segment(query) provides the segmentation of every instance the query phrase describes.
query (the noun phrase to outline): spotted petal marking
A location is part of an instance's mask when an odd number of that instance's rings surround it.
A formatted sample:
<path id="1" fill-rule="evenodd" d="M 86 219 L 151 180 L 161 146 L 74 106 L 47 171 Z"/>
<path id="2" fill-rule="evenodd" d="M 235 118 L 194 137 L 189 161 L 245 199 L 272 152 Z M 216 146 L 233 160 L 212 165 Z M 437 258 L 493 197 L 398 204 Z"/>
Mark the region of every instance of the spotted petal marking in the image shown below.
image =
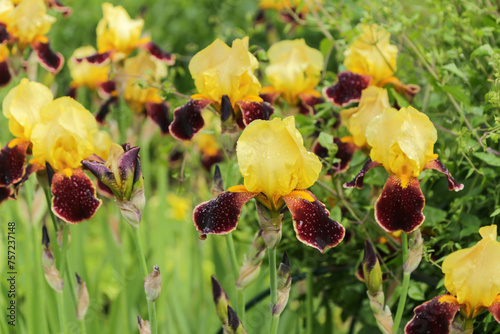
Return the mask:
<path id="1" fill-rule="evenodd" d="M 325 89 L 324 93 L 326 97 L 330 99 L 334 105 L 338 106 L 343 107 L 353 102 L 356 102 L 360 100 L 362 91 L 369 86 L 371 80 L 371 76 L 361 75 L 353 73 L 349 71 L 345 71 L 338 74 L 337 81 L 334 85 L 329 87 Z"/>
<path id="2" fill-rule="evenodd" d="M 401 230 L 406 233 L 410 233 L 419 227 L 423 222 L 425 218 L 422 212 L 425 204 L 425 198 L 422 193 L 419 182 L 417 178 L 410 178 L 407 186 L 402 188 L 401 181 L 397 176 L 391 175 L 386 182 L 381 194 L 376 203 L 375 208 L 375 217 L 380 226 L 389 233 L 395 232 Z"/>
<path id="3" fill-rule="evenodd" d="M 240 107 L 243 118 L 244 125 L 247 126 L 253 121 L 257 119 L 265 120 L 269 120 L 270 116 L 274 113 L 274 108 L 269 103 L 265 102 L 259 102 L 247 100 L 236 102 Z"/>
<path id="4" fill-rule="evenodd" d="M 14 140 L 9 142 L 6 146 L 4 146 L 0 152 L 0 186 L 5 187 L 9 186 L 20 181 L 25 174 L 26 152 L 30 142 L 24 141 L 17 143 L 15 138 Z"/>
<path id="5" fill-rule="evenodd" d="M 174 110 L 174 119 L 169 128 L 170 134 L 177 139 L 182 140 L 189 140 L 204 127 L 204 121 L 201 115 L 201 111 L 213 102 L 212 100 L 199 100 L 191 99 L 186 104 L 179 107 Z"/>
<path id="6" fill-rule="evenodd" d="M 61 54 L 53 51 L 50 48 L 49 42 L 35 41 L 37 42 L 32 43 L 32 47 L 36 53 L 41 65 L 50 72 L 54 74 L 58 73 L 61 69 L 64 63 L 64 59 Z"/>
<path id="7" fill-rule="evenodd" d="M 56 216 L 71 224 L 76 224 L 92 218 L 101 204 L 101 200 L 96 198 L 96 190 L 89 177 L 79 169 L 73 171 L 72 175 L 68 177 L 64 173 L 60 172 L 53 175 L 51 191 L 53 195 L 52 202 L 52 209 Z"/>
<path id="8" fill-rule="evenodd" d="M 224 191 L 217 198 L 200 204 L 193 210 L 193 219 L 196 229 L 202 234 L 227 234 L 236 229 L 243 205 L 251 199 L 258 195 L 258 193 Z"/>
<path id="9" fill-rule="evenodd" d="M 455 297 L 448 295 L 442 295 L 436 297 L 429 301 L 415 308 L 414 313 L 415 315 L 405 327 L 405 334 L 446 334 L 450 333 L 451 324 L 455 315 L 461 306 L 458 302 Z"/>
<path id="10" fill-rule="evenodd" d="M 169 108 L 168 103 L 162 102 L 160 103 L 146 103 L 146 111 L 148 115 L 160 128 L 161 134 L 165 135 L 169 133 L 169 127 L 170 123 L 169 116 Z"/>
<path id="11" fill-rule="evenodd" d="M 292 215 L 295 230 L 298 239 L 305 244 L 318 249 L 322 252 L 329 247 L 334 247 L 342 241 L 345 235 L 345 228 L 337 222 L 329 218 L 329 213 L 326 209 L 325 205 L 318 201 L 310 191 L 302 190 L 304 191 L 294 191 L 289 195 L 282 197 L 286 204 Z"/>

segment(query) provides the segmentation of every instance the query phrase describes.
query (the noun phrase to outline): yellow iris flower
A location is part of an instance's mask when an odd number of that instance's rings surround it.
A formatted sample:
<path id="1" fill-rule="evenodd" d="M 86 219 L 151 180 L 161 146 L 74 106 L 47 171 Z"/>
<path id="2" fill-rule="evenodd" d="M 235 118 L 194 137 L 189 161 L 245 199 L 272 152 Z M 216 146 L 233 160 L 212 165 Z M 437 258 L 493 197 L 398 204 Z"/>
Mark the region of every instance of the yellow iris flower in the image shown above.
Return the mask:
<path id="1" fill-rule="evenodd" d="M 291 193 L 294 189 L 306 189 L 312 186 L 318 178 L 322 165 L 317 156 L 313 153 L 307 151 L 303 144 L 303 139 L 299 131 L 295 127 L 295 117 L 288 117 L 284 119 L 276 118 L 270 121 L 257 120 L 248 125 L 240 137 L 237 144 L 237 154 L 240 171 L 244 179 L 244 186 L 248 192 L 259 193 L 264 193 L 270 202 L 275 206 L 280 198 Z"/>
<path id="2" fill-rule="evenodd" d="M 95 48 L 91 46 L 85 46 L 75 49 L 68 64 L 71 76 L 73 80 L 70 86 L 75 87 L 86 86 L 91 89 L 95 89 L 99 85 L 107 81 L 109 77 L 110 68 L 109 64 L 94 64 L 89 62 L 84 58 L 95 54 L 96 52 Z M 82 59 L 79 63 L 76 59 Z"/>
<path id="3" fill-rule="evenodd" d="M 246 38 L 234 40 L 231 47 L 218 39 L 201 51 L 194 55 L 189 64 L 189 70 L 194 80 L 199 94 L 192 97 L 195 99 L 207 99 L 212 100 L 220 105 L 223 95 L 227 95 L 234 109 L 236 102 L 252 96 L 254 100 L 263 101 L 258 97 L 261 86 L 253 71 L 258 68 L 258 60 L 248 50 L 249 38 L 245 37 Z"/>
<path id="4" fill-rule="evenodd" d="M 373 119 L 367 128 L 366 133 L 367 142 L 372 148 L 370 154 L 372 160 L 382 164 L 391 175 L 396 175 L 401 179 L 402 187 L 405 188 L 410 178 L 417 177 L 422 171 L 426 163 L 438 157 L 433 152 L 434 145 L 437 140 L 437 132 L 434 126 L 427 116 L 410 106 L 399 111 L 393 108 L 385 109 L 383 113 Z"/>
<path id="5" fill-rule="evenodd" d="M 474 317 L 485 308 L 490 307 L 495 299 L 500 293 L 500 257 L 500 243 L 497 239 L 497 225 L 481 227 L 478 231 L 483 239 L 471 248 L 462 249 L 455 252 L 446 257 L 442 266 L 442 270 L 445 275 L 445 287 L 454 297 L 455 295 L 460 304 L 465 304 L 465 312 L 468 317 Z"/>
<path id="6" fill-rule="evenodd" d="M 397 60 L 398 48 L 390 43 L 390 33 L 376 24 L 369 25 L 361 24 L 362 33 L 350 46 L 345 52 L 344 66 L 350 71 L 357 74 L 368 75 L 372 76 L 372 84 L 377 84 L 381 81 L 393 75 L 397 68 Z"/>
<path id="7" fill-rule="evenodd" d="M 321 52 L 308 46 L 302 38 L 295 40 L 286 40 L 278 42 L 272 45 L 268 51 L 268 55 L 270 63 L 266 70 L 266 74 L 275 91 L 279 92 L 290 105 L 296 105 L 298 102 L 298 95 L 313 90 L 319 83 L 324 60 Z"/>

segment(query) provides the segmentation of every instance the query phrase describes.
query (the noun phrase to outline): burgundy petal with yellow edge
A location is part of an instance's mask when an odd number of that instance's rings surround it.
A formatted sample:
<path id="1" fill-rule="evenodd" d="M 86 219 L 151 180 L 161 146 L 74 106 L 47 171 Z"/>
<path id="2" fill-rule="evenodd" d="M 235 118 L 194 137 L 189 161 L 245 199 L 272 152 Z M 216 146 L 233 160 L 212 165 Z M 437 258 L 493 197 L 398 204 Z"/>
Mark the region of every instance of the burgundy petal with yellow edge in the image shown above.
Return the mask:
<path id="1" fill-rule="evenodd" d="M 0 186 L 5 187 L 20 181 L 25 174 L 26 152 L 30 143 L 26 141 L 19 141 L 18 139 L 14 139 L 4 146 L 0 152 Z"/>
<path id="2" fill-rule="evenodd" d="M 379 163 L 370 159 L 368 159 L 358 174 L 354 179 L 349 182 L 344 184 L 343 187 L 346 188 L 355 188 L 362 189 L 363 187 L 364 177 L 369 170 L 373 168 L 382 166 L 383 165 Z"/>
<path id="3" fill-rule="evenodd" d="M 61 69 L 64 63 L 64 59 L 61 54 L 53 51 L 50 48 L 49 42 L 37 41 L 31 44 L 36 53 L 41 65 L 50 72 L 54 74 L 58 73 Z"/>
<path id="4" fill-rule="evenodd" d="M 327 97 L 331 100 L 333 104 L 338 106 L 343 107 L 353 102 L 356 102 L 360 100 L 362 91 L 369 86 L 371 80 L 370 76 L 356 74 L 349 71 L 345 71 L 338 74 L 337 81 L 333 86 L 326 88 L 324 92 Z"/>
<path id="5" fill-rule="evenodd" d="M 106 100 L 104 104 L 101 105 L 96 115 L 95 116 L 96 121 L 100 124 L 103 124 L 107 115 L 110 111 L 110 107 L 112 104 L 116 104 L 118 101 L 117 97 L 113 96 L 112 96 Z"/>
<path id="6" fill-rule="evenodd" d="M 496 321 L 500 323 L 500 293 L 495 299 L 490 307 L 488 307 L 488 310 L 493 316 L 496 320 Z"/>
<path id="7" fill-rule="evenodd" d="M 146 111 L 149 117 L 160 127 L 161 133 L 164 135 L 169 133 L 169 127 L 170 123 L 169 116 L 169 108 L 166 102 L 162 102 L 160 103 L 146 103 Z"/>
<path id="8" fill-rule="evenodd" d="M 329 247 L 334 247 L 343 240 L 345 233 L 344 227 L 337 222 L 329 218 L 329 213 L 324 205 L 315 198 L 313 194 L 305 190 L 295 190 L 283 198 L 292 215 L 295 230 L 298 239 L 305 244 L 316 248 L 322 252 Z"/>
<path id="9" fill-rule="evenodd" d="M 324 100 L 318 92 L 314 92 L 318 94 L 311 93 L 307 94 L 300 94 L 299 96 L 300 100 L 299 111 L 301 114 L 308 115 L 314 115 L 316 112 L 314 107 L 318 104 L 320 104 L 324 102 Z"/>
<path id="10" fill-rule="evenodd" d="M 419 227 L 423 222 L 425 218 L 422 212 L 425 204 L 425 199 L 420 188 L 420 184 L 417 178 L 410 178 L 406 187 L 403 187 L 401 179 L 393 175 L 387 180 L 381 194 L 376 203 L 375 208 L 375 217 L 380 226 L 386 231 L 390 233 L 402 230 L 404 233 L 410 233 Z"/>
<path id="11" fill-rule="evenodd" d="M 108 51 L 108 52 L 101 53 L 97 53 L 87 57 L 81 58 L 77 58 L 74 60 L 78 63 L 82 62 L 84 60 L 88 61 L 90 63 L 95 64 L 99 64 L 103 63 L 108 60 L 111 56 L 112 53 Z"/>
<path id="12" fill-rule="evenodd" d="M 10 81 L 11 80 L 11 76 L 9 68 L 7 61 L 2 61 L 4 62 L 0 62 L 0 87 L 7 85 Z"/>
<path id="13" fill-rule="evenodd" d="M 455 191 L 459 191 L 463 189 L 465 185 L 457 183 L 455 180 L 447 169 L 442 162 L 438 159 L 434 159 L 425 164 L 424 169 L 433 169 L 438 171 L 442 173 L 447 176 L 448 182 L 448 187 L 450 191 L 454 190 Z"/>
<path id="14" fill-rule="evenodd" d="M 72 13 L 72 9 L 69 7 L 62 5 L 59 1 L 55 0 L 47 0 L 47 3 L 49 7 L 63 14 L 65 16 L 63 17 L 67 17 Z"/>
<path id="15" fill-rule="evenodd" d="M 0 186 L 0 203 L 1 203 L 9 198 L 11 194 L 11 190 L 10 187 L 6 187 Z"/>
<path id="16" fill-rule="evenodd" d="M 112 95 L 117 95 L 116 84 L 114 81 L 110 80 L 103 83 L 98 86 L 98 91 L 99 93 L 103 98 Z"/>
<path id="17" fill-rule="evenodd" d="M 445 334 L 450 333 L 451 325 L 455 315 L 461 307 L 456 298 L 450 295 L 442 295 L 436 297 L 429 301 L 415 308 L 414 313 L 415 315 L 405 327 L 405 334 Z"/>
<path id="18" fill-rule="evenodd" d="M 245 126 L 249 125 L 251 122 L 257 119 L 265 120 L 269 120 L 270 116 L 274 113 L 274 108 L 269 103 L 265 102 L 259 102 L 248 100 L 241 101 L 236 102 L 240 107 L 243 118 L 243 123 L 244 121 Z"/>
<path id="19" fill-rule="evenodd" d="M 171 135 L 177 139 L 182 140 L 190 140 L 197 133 L 201 130 L 204 125 L 204 120 L 200 112 L 213 102 L 212 100 L 197 100 L 191 99 L 186 104 L 179 107 L 174 110 L 174 119 L 169 128 Z"/>
<path id="20" fill-rule="evenodd" d="M 13 188 L 13 193 L 10 197 L 16 198 L 20 187 L 23 184 L 27 181 L 31 174 L 44 169 L 43 165 L 37 164 L 28 164 L 28 165 L 25 170 L 25 172 L 22 178 L 18 181 L 14 183 Z"/>
<path id="21" fill-rule="evenodd" d="M 222 193 L 215 199 L 200 204 L 193 210 L 193 219 L 196 229 L 202 234 L 226 234 L 236 229 L 243 205 L 253 198 L 259 193 L 239 192 L 226 191 Z"/>
<path id="22" fill-rule="evenodd" d="M 159 46 L 152 42 L 150 42 L 146 44 L 145 43 L 144 47 L 150 54 L 159 60 L 164 62 L 168 65 L 173 65 L 175 62 L 175 55 L 166 52 L 162 50 Z"/>
<path id="23" fill-rule="evenodd" d="M 101 204 L 101 200 L 96 198 L 96 190 L 89 177 L 81 170 L 78 169 L 73 171 L 71 176 L 68 176 L 62 172 L 55 173 L 53 177 L 51 190 L 53 195 L 52 202 L 52 209 L 56 216 L 71 224 L 76 224 L 93 217 L 95 213 Z"/>
<path id="24" fill-rule="evenodd" d="M 0 44 L 5 42 L 6 41 L 10 38 L 10 34 L 8 33 L 6 25 L 0 22 Z"/>

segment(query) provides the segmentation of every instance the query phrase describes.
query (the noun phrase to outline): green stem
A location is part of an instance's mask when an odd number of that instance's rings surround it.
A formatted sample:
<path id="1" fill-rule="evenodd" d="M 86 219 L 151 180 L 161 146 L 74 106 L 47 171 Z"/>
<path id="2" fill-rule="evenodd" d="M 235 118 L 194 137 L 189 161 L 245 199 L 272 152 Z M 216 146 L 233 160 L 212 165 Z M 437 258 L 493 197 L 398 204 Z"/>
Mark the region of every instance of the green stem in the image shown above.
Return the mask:
<path id="1" fill-rule="evenodd" d="M 65 334 L 66 332 L 66 320 L 64 312 L 64 302 L 63 293 L 61 292 L 56 292 L 56 297 L 58 313 L 59 321 L 60 325 L 61 333 Z"/>
<path id="2" fill-rule="evenodd" d="M 466 319 L 465 322 L 465 326 L 464 333 L 467 334 L 472 334 L 473 332 L 474 323 L 474 319 Z"/>
<path id="3" fill-rule="evenodd" d="M 404 272 L 400 298 L 399 301 L 397 310 L 393 326 L 393 332 L 398 334 L 399 327 L 402 317 L 405 306 L 409 285 L 411 272 L 402 271 Z M 402 266 L 407 261 L 408 257 L 408 236 L 405 232 L 401 234 L 402 246 L 402 259 L 403 257 Z"/>
<path id="4" fill-rule="evenodd" d="M 277 277 L 276 254 L 276 247 L 268 250 L 268 254 L 270 274 L 270 283 L 271 305 L 271 309 L 277 302 Z M 271 334 L 276 334 L 278 330 L 279 316 L 272 316 L 271 312 Z"/>
<path id="5" fill-rule="evenodd" d="M 306 301 L 307 323 L 307 328 L 306 333 L 308 334 L 312 334 L 313 332 L 313 272 L 312 270 L 308 270 L 306 274 L 306 284 L 307 288 L 306 295 Z"/>
<path id="6" fill-rule="evenodd" d="M 226 242 L 230 258 L 233 271 L 234 280 L 236 282 L 239 276 L 239 267 L 237 259 L 236 254 L 233 237 L 232 233 L 226 234 Z M 244 289 L 237 289 L 237 297 L 238 301 L 237 308 L 237 314 L 244 325 L 245 313 L 245 304 Z"/>
<path id="7" fill-rule="evenodd" d="M 80 326 L 80 334 L 86 334 L 86 328 L 85 321 L 86 320 L 83 319 L 79 320 Z"/>
<path id="8" fill-rule="evenodd" d="M 51 207 L 52 207 L 50 191 L 48 188 L 44 187 L 43 188 L 46 200 L 48 210 L 52 220 L 54 227 L 54 231 L 57 232 L 58 230 L 58 226 L 57 219 L 52 211 Z"/>
<path id="9" fill-rule="evenodd" d="M 144 279 L 149 273 L 148 271 L 141 240 L 139 227 L 135 227 L 137 228 L 133 228 L 135 242 L 138 256 L 141 266 L 143 274 Z M 153 301 L 147 300 L 149 319 L 151 327 L 151 334 L 157 334 L 157 324 L 156 317 L 155 302 Z"/>

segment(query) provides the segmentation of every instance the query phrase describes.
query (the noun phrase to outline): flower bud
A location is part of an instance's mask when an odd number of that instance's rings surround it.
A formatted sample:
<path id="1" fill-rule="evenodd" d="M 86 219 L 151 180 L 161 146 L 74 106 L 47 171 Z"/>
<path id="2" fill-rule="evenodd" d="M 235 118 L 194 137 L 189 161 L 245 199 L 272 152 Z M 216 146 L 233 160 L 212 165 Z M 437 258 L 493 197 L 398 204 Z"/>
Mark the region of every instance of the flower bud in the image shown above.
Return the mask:
<path id="1" fill-rule="evenodd" d="M 212 274 L 211 278 L 212 282 L 212 290 L 214 302 L 216 308 L 216 312 L 218 316 L 222 323 L 223 329 L 227 330 L 229 325 L 228 310 L 229 302 L 228 297 L 226 293 L 222 288 L 216 278 Z"/>
<path id="2" fill-rule="evenodd" d="M 160 271 L 158 265 L 154 265 L 154 269 L 144 280 L 144 284 L 145 292 L 146 296 L 149 301 L 153 301 L 157 299 L 161 291 L 161 278 Z"/>
<path id="3" fill-rule="evenodd" d="M 84 319 L 88 309 L 89 305 L 89 294 L 87 289 L 86 284 L 77 273 L 75 273 L 77 282 L 77 297 L 78 301 L 77 305 L 76 316 L 78 320 L 82 320 Z"/>
<path id="4" fill-rule="evenodd" d="M 412 273 L 418 266 L 421 261 L 423 254 L 423 240 L 421 235 L 420 228 L 416 229 L 411 235 L 409 245 L 409 253 L 408 257 L 406 261 L 403 265 L 403 269 L 405 273 Z"/>
<path id="5" fill-rule="evenodd" d="M 63 228 L 64 227 L 60 226 L 56 234 L 57 242 L 58 245 L 60 249 L 62 249 L 63 239 Z M 68 235 L 67 246 L 68 248 L 71 240 L 71 229 L 68 229 Z"/>
<path id="6" fill-rule="evenodd" d="M 365 283 L 369 291 L 369 294 L 374 295 L 382 290 L 382 282 L 383 280 L 381 268 L 375 252 L 369 240 L 365 240 L 365 246 L 364 257 L 362 262 L 363 272 Z"/>
<path id="7" fill-rule="evenodd" d="M 52 249 L 50 246 L 50 241 L 47 230 L 46 226 L 44 224 L 42 231 L 42 243 L 43 247 L 42 260 L 42 264 L 44 271 L 45 277 L 49 285 L 57 292 L 63 292 L 64 283 L 56 267 L 55 258 L 54 260 Z"/>
<path id="8" fill-rule="evenodd" d="M 384 307 L 385 299 L 384 294 L 382 290 L 372 295 L 369 290 L 367 293 L 370 301 L 370 306 L 376 319 L 377 325 L 380 330 L 383 334 L 393 334 L 393 329 L 392 331 L 393 323 L 392 314 L 388 306 Z"/>
<path id="9" fill-rule="evenodd" d="M 271 313 L 272 311 L 272 316 L 279 317 L 283 311 L 287 304 L 291 287 L 292 278 L 291 277 L 291 273 L 288 256 L 286 251 L 283 256 L 282 260 L 279 266 L 277 274 L 277 300 L 276 304 L 272 306 Z"/>
<path id="10" fill-rule="evenodd" d="M 228 329 L 228 333 L 233 334 L 246 334 L 247 332 L 243 326 L 235 311 L 233 310 L 231 306 L 227 305 L 228 321 L 228 325 L 229 323 Z"/>
<path id="11" fill-rule="evenodd" d="M 239 271 L 239 275 L 236 281 L 236 287 L 241 289 L 246 287 L 250 285 L 258 276 L 260 272 L 262 262 L 265 255 L 266 246 L 262 237 L 262 232 L 260 229 L 256 234 L 250 248 L 249 253 L 245 257 L 243 264 Z"/>
<path id="12" fill-rule="evenodd" d="M 279 213 L 273 212 L 263 204 L 259 202 L 257 197 L 256 203 L 257 213 L 258 213 L 260 229 L 262 230 L 262 237 L 267 248 L 270 249 L 274 249 L 278 245 L 281 240 L 282 232 L 281 228 L 282 224 L 282 220 L 283 214 Z"/>
<path id="13" fill-rule="evenodd" d="M 99 160 L 85 160 L 81 163 L 105 185 L 112 191 L 116 198 L 116 202 L 125 220 L 133 227 L 138 227 L 145 204 L 144 185 L 139 154 L 140 147 L 131 147 L 128 143 L 121 146 L 116 144 L 112 144 L 108 158 L 106 162 Z"/>
<path id="14" fill-rule="evenodd" d="M 143 320 L 138 314 L 137 318 L 138 326 L 140 333 L 141 334 L 151 334 L 150 323 L 149 321 Z"/>
<path id="15" fill-rule="evenodd" d="M 217 165 L 216 164 L 215 168 L 212 186 L 210 190 L 213 198 L 217 198 L 219 194 L 223 192 L 224 190 L 223 180 L 222 177 L 219 166 Z"/>

